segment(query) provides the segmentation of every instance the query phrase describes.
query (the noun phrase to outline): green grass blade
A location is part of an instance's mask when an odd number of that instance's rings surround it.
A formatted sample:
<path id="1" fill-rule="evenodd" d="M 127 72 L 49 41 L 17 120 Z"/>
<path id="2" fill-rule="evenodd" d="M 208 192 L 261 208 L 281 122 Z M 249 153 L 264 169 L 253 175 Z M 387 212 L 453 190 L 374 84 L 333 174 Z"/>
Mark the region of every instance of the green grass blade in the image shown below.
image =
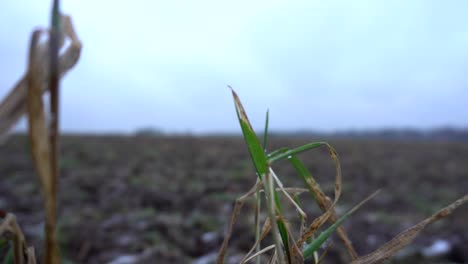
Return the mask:
<path id="1" fill-rule="evenodd" d="M 284 222 L 281 217 L 282 211 L 280 202 L 278 194 L 278 193 L 275 188 L 273 191 L 274 199 L 275 204 L 278 212 L 277 213 L 280 217 L 277 221 L 278 229 L 278 230 L 280 234 L 283 245 L 286 250 L 288 261 L 288 263 L 291 263 L 291 255 L 289 251 L 289 237 L 287 229 Z M 279 249 L 277 250 L 281 250 L 283 249 Z M 272 180 L 274 179 L 269 179 Z"/>
<path id="2" fill-rule="evenodd" d="M 312 190 L 310 186 L 311 184 L 318 187 L 319 190 L 318 184 L 312 176 L 312 175 L 299 158 L 293 155 L 288 159 L 295 169 L 296 171 L 303 180 L 309 191 L 317 202 L 317 198 L 315 193 L 314 190 Z"/>
<path id="3" fill-rule="evenodd" d="M 282 148 L 281 148 L 272 152 L 267 155 L 267 159 L 271 159 L 272 158 L 289 150 L 290 150 L 290 148 L 284 147 Z"/>
<path id="4" fill-rule="evenodd" d="M 299 207 L 302 207 L 301 204 L 299 197 L 300 196 L 296 193 L 294 193 L 293 198 L 296 203 Z M 302 214 L 298 212 L 298 217 L 300 221 L 306 220 L 305 219 Z"/>
<path id="5" fill-rule="evenodd" d="M 269 110 L 267 110 L 266 115 L 265 125 L 263 137 L 263 146 L 264 152 L 266 152 L 267 142 L 268 135 L 269 121 Z"/>
<path id="6" fill-rule="evenodd" d="M 303 250 L 303 253 L 304 259 L 311 257 L 315 251 L 317 251 L 320 247 L 333 233 L 342 223 L 358 209 L 365 203 L 374 197 L 378 194 L 380 190 L 378 190 L 366 198 L 336 221 L 334 224 L 329 227 L 324 231 Z"/>
<path id="7" fill-rule="evenodd" d="M 4 247 L 8 245 L 8 240 L 5 239 L 0 237 L 0 250 Z"/>
<path id="8" fill-rule="evenodd" d="M 256 169 L 259 178 L 262 179 L 267 172 L 269 168 L 265 152 L 260 143 L 257 136 L 254 131 L 250 123 L 240 100 L 238 96 L 230 86 L 232 93 L 234 99 L 236 111 L 245 141 L 248 147 L 249 153 Z M 277 222 L 279 231 L 284 247 L 289 250 L 288 234 L 285 224 L 280 218 Z M 281 214 L 281 208 L 277 193 L 275 189 L 273 189 L 273 196 L 275 197 L 270 197 L 270 199 L 274 199 L 274 201 L 278 211 L 278 214 Z M 268 111 L 265 129 L 265 132 L 267 132 L 268 126 Z M 290 252 L 287 250 L 288 259 L 290 260 Z M 264 146 L 266 146 L 266 139 L 264 136 Z M 279 248 L 276 250 L 284 250 Z"/>
<path id="9" fill-rule="evenodd" d="M 293 155 L 313 149 L 328 144 L 325 142 L 312 142 L 296 148 L 283 152 L 281 152 L 275 155 L 269 155 L 268 162 L 271 163 L 275 162 L 275 161 L 283 159 Z"/>
<path id="10" fill-rule="evenodd" d="M 51 20 L 52 30 L 57 30 L 55 31 L 60 32 L 60 4 L 58 0 L 54 0 L 53 3 L 52 11 L 52 15 Z"/>
<path id="11" fill-rule="evenodd" d="M 261 204 L 260 193 L 258 190 L 255 196 L 256 200 L 255 222 L 255 236 L 256 242 L 260 237 L 260 233 L 261 229 L 260 222 L 260 210 Z M 267 141 L 268 136 L 269 116 L 269 110 L 267 110 L 266 115 L 265 123 L 265 127 L 263 137 L 263 149 L 264 153 L 266 153 Z M 258 252 L 261 250 L 261 246 L 259 242 L 256 248 L 256 252 Z M 256 263 L 259 264 L 261 263 L 261 259 L 262 258 L 258 257 L 256 259 Z"/>
<path id="12" fill-rule="evenodd" d="M 289 237 L 287 229 L 284 222 L 281 217 L 277 220 L 277 223 L 282 242 L 286 250 L 288 261 L 288 263 L 291 263 L 291 255 L 289 251 Z M 282 215 L 282 211 L 278 193 L 275 188 L 274 193 L 274 200 L 278 211 L 278 215 Z"/>
<path id="13" fill-rule="evenodd" d="M 14 263 L 13 256 L 14 251 L 12 246 L 9 247 L 11 248 L 9 248 L 4 260 L 3 260 L 2 264 L 10 264 Z"/>
<path id="14" fill-rule="evenodd" d="M 258 176 L 261 180 L 263 176 L 267 171 L 267 161 L 266 156 L 256 134 L 255 133 L 250 123 L 243 107 L 241 103 L 239 98 L 233 89 L 231 88 L 235 104 L 236 111 L 245 141 L 248 147 L 249 153 L 256 169 Z"/>
<path id="15" fill-rule="evenodd" d="M 282 241 L 285 249 L 286 249 L 287 259 L 288 257 L 288 263 L 291 263 L 291 256 L 289 248 L 289 239 L 288 232 L 286 228 L 285 224 L 282 220 L 278 220 L 277 222 L 279 231 L 281 236 Z M 279 249 L 277 250 L 281 250 L 283 249 Z"/>

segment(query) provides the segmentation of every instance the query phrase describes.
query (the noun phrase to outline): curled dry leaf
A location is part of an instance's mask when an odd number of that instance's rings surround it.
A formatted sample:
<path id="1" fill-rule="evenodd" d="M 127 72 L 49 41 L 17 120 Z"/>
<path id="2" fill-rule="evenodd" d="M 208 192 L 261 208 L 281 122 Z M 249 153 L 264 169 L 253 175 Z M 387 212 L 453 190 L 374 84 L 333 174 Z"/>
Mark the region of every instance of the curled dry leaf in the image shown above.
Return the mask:
<path id="1" fill-rule="evenodd" d="M 335 177 L 340 179 L 340 181 L 336 180 L 335 185 L 335 193 L 341 193 L 342 188 L 341 179 L 342 178 L 341 171 L 341 165 L 339 161 L 337 152 L 336 151 L 331 145 L 327 144 L 329 151 L 331 157 L 335 164 L 336 170 L 338 175 Z M 345 245 L 349 254 L 353 260 L 358 258 L 358 254 L 357 253 L 352 245 L 352 243 L 347 234 L 344 228 L 345 227 L 340 226 L 337 230 L 338 235 Z M 332 210 L 330 217 L 330 223 L 334 224 L 337 220 L 337 218 L 335 210 Z M 330 202 L 328 199 L 327 201 L 325 201 L 326 206 L 329 206 Z"/>

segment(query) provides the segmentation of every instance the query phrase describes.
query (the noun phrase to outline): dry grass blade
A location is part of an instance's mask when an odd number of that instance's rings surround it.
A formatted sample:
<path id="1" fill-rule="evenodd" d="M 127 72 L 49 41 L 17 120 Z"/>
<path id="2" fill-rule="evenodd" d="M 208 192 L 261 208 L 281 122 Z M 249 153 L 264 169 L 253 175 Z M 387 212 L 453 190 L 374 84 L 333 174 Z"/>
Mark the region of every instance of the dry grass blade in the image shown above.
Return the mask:
<path id="1" fill-rule="evenodd" d="M 277 263 L 277 260 L 276 249 L 273 254 L 270 259 L 269 258 L 268 264 L 272 264 Z"/>
<path id="2" fill-rule="evenodd" d="M 278 216 L 282 218 L 282 222 L 286 223 L 285 224 L 284 226 L 292 242 L 292 245 L 291 245 L 289 250 L 290 254 L 290 259 L 291 257 L 290 263 L 304 263 L 304 257 L 301 250 L 295 240 L 292 234 L 293 234 L 290 227 L 290 223 L 284 219 L 282 215 Z"/>
<path id="3" fill-rule="evenodd" d="M 28 264 L 36 264 L 36 262 L 35 251 L 33 247 L 28 247 L 26 250 L 27 261 L 25 262 Z"/>
<path id="4" fill-rule="evenodd" d="M 9 93 L 0 104 L 0 138 L 5 137 L 8 131 L 17 123 L 20 118 L 27 110 L 27 104 L 26 100 L 28 87 L 28 74 L 26 73 L 14 86 Z M 80 56 L 82 45 L 74 30 L 70 16 L 61 16 L 62 31 L 60 41 L 60 49 L 65 44 L 64 38 L 68 38 L 70 40 L 70 44 L 66 47 L 65 51 L 61 53 L 58 59 L 59 61 L 59 68 L 58 70 L 60 77 L 63 77 L 69 70 L 75 66 Z M 47 90 L 49 85 L 49 45 L 47 41 L 44 43 L 40 43 L 36 46 L 36 50 L 38 78 L 40 82 L 41 94 Z"/>
<path id="5" fill-rule="evenodd" d="M 25 240 L 24 235 L 16 220 L 16 218 L 12 213 L 7 213 L 4 218 L 0 226 L 0 237 L 6 237 L 14 242 L 14 258 L 15 264 L 36 264 L 34 249 L 31 247 L 27 248 Z"/>
<path id="6" fill-rule="evenodd" d="M 335 186 L 335 193 L 341 193 L 341 187 L 342 189 L 341 180 L 342 177 L 341 172 L 341 165 L 339 161 L 338 156 L 336 151 L 331 145 L 327 144 L 328 150 L 329 148 L 330 155 L 335 164 L 337 174 L 336 179 L 340 178 L 340 182 L 336 181 Z M 346 233 L 344 227 L 340 226 L 337 230 L 338 235 L 345 245 L 349 254 L 353 260 L 357 259 L 358 255 L 353 246 L 351 241 Z M 332 224 L 336 222 L 337 218 L 335 210 L 332 210 L 330 217 L 330 221 Z M 328 206 L 330 201 L 327 198 L 326 204 L 328 201 Z"/>
<path id="7" fill-rule="evenodd" d="M 291 202 L 298 212 L 303 218 L 307 218 L 307 216 L 306 214 L 298 204 L 294 200 L 288 193 L 284 187 L 282 183 L 277 176 L 270 166 L 270 172 L 279 188 L 276 188 L 283 192 L 284 194 L 290 202 Z"/>
<path id="8" fill-rule="evenodd" d="M 271 245 L 257 252 L 251 256 L 246 259 L 245 261 L 241 261 L 241 264 L 243 264 L 260 255 L 270 250 L 275 248 L 275 244 Z"/>
<path id="9" fill-rule="evenodd" d="M 257 252 L 261 250 L 261 244 L 260 246 L 261 236 L 260 224 L 261 202 L 261 195 L 259 190 L 255 194 L 254 221 L 255 241 L 255 245 L 247 255 L 254 251 L 254 250 Z M 262 259 L 258 258 L 256 260 L 256 264 L 261 264 L 261 260 Z M 261 179 L 257 178 L 257 182 L 261 181 L 259 180 Z M 264 145 L 265 147 L 265 144 L 266 140 L 265 140 Z M 265 136 L 264 139 L 266 138 Z"/>
<path id="10" fill-rule="evenodd" d="M 355 264 L 367 264 L 380 263 L 386 260 L 397 253 L 400 250 L 412 242 L 414 239 L 427 225 L 439 220 L 451 214 L 455 209 L 468 201 L 468 195 L 467 195 L 457 200 L 451 204 L 442 209 L 430 217 L 424 220 L 410 228 L 404 231 L 382 246 L 373 252 L 356 260 L 351 263 Z"/>
<path id="11" fill-rule="evenodd" d="M 256 181 L 258 182 L 245 194 L 236 200 L 235 205 L 235 206 L 231 215 L 231 220 L 230 218 L 228 229 L 220 249 L 218 255 L 216 262 L 216 264 L 223 264 L 224 262 L 225 255 L 228 247 L 229 240 L 232 234 L 234 224 L 235 224 L 242 208 L 246 199 L 247 199 L 254 194 L 260 189 L 262 185 L 260 181 Z"/>
<path id="12" fill-rule="evenodd" d="M 302 237 L 299 244 L 300 245 L 317 230 L 320 226 L 324 224 L 324 220 L 334 224 L 338 219 L 334 207 L 340 197 L 342 189 L 342 178 L 341 165 L 337 153 L 333 147 L 327 143 L 325 143 L 329 151 L 331 157 L 335 165 L 336 176 L 335 177 L 335 198 L 333 202 L 329 199 L 321 189 L 319 185 L 310 174 L 310 173 L 304 166 L 300 160 L 294 155 L 289 161 L 295 166 L 297 170 L 306 175 L 309 176 L 305 178 L 306 183 L 313 195 L 319 207 L 324 213 L 321 217 L 312 223 Z M 341 225 L 337 230 L 338 235 L 345 245 L 352 259 L 356 259 L 358 256 L 352 245 L 352 244 L 346 233 L 344 228 Z"/>
<path id="13" fill-rule="evenodd" d="M 333 246 L 333 242 L 330 242 L 323 251 L 319 258 L 316 262 L 318 264 L 320 264 L 328 253 L 329 249 Z"/>
<path id="14" fill-rule="evenodd" d="M 314 219 L 312 223 L 306 228 L 297 244 L 302 245 L 308 238 L 312 237 L 315 233 L 329 218 L 331 214 L 334 209 L 334 205 L 331 205 L 329 209 L 324 213 L 318 217 Z"/>
<path id="15" fill-rule="evenodd" d="M 276 218 L 281 215 L 279 204 L 275 200 L 276 190 L 274 186 L 274 182 L 270 173 L 268 169 L 263 178 L 263 182 L 267 199 L 267 208 L 268 214 L 271 219 L 275 219 L 278 221 L 273 221 L 272 229 L 272 233 L 274 241 L 276 246 L 275 250 L 275 254 L 277 259 L 280 264 L 286 263 L 286 259 L 284 255 L 283 248 L 283 244 L 287 251 L 288 263 L 292 262 L 291 261 L 288 243 L 289 236 L 284 229 L 284 223 L 282 218 Z"/>
<path id="16" fill-rule="evenodd" d="M 267 218 L 263 226 L 262 231 L 255 243 L 246 255 L 241 261 L 241 263 L 243 263 L 247 261 L 246 259 L 250 258 L 250 255 L 256 250 L 257 252 L 260 251 L 259 247 L 260 243 L 266 236 L 270 231 L 272 227 L 272 225 L 270 219 L 271 218 Z"/>

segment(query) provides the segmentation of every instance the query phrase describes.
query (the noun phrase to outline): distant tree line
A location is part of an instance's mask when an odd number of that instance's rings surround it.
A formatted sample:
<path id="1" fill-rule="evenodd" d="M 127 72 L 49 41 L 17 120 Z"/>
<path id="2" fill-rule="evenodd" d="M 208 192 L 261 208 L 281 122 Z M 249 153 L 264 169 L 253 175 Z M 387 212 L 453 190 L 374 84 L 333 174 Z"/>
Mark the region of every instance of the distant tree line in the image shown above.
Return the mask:
<path id="1" fill-rule="evenodd" d="M 410 141 L 417 140 L 450 141 L 463 141 L 468 142 L 468 128 L 463 129 L 447 127 L 445 128 L 440 128 L 428 130 L 414 129 L 391 129 L 369 130 L 352 130 L 333 132 L 321 132 L 304 130 L 292 132 L 273 132 L 272 134 L 279 136 L 310 137 L 342 138 L 359 139 L 372 139 L 395 140 L 406 140 Z"/>

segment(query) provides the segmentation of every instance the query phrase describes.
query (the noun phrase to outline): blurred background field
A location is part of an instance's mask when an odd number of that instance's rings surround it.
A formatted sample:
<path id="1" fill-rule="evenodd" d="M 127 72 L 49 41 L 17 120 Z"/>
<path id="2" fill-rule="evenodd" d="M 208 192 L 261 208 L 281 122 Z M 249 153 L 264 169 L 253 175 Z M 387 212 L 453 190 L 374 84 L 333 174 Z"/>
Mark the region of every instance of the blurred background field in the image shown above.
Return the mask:
<path id="1" fill-rule="evenodd" d="M 147 254 L 162 263 L 188 263 L 210 259 L 219 248 L 235 198 L 246 192 L 255 182 L 254 170 L 241 136 L 150 135 L 143 133 L 131 136 L 107 135 L 65 135 L 62 140 L 61 176 L 59 198 L 59 234 L 63 255 L 74 263 L 106 263 L 121 259 L 125 256 Z M 327 138 L 339 153 L 343 171 L 343 195 L 336 210 L 343 213 L 376 189 L 383 188 L 382 192 L 344 223 L 359 254 L 368 253 L 400 232 L 458 198 L 468 190 L 468 144 L 462 141 L 432 140 L 360 139 L 334 137 Z M 40 253 L 43 228 L 42 202 L 27 146 L 27 138 L 16 134 L 0 151 L 0 207 L 15 213 L 29 241 Z M 468 232 L 467 228 L 468 210 L 463 207 L 447 218 L 427 228 L 414 243 L 397 258 L 395 263 L 427 263 L 428 259 L 419 256 L 439 240 L 449 245 L 449 249 L 431 261 L 451 261 L 458 264 L 468 261 Z M 334 167 L 325 148 L 300 155 L 329 196 L 333 194 Z M 253 198 L 243 212 L 244 216 L 236 226 L 229 253 L 233 262 L 253 244 Z M 271 149 L 287 146 L 298 146 L 318 138 L 311 136 L 272 135 Z M 288 186 L 304 186 L 291 167 L 280 163 L 274 169 Z M 336 241 L 327 263 L 341 263 L 346 255 L 340 243 Z M 302 204 L 312 216 L 319 213 L 313 200 L 306 197 Z"/>
<path id="2" fill-rule="evenodd" d="M 62 81 L 60 112 L 61 145 L 58 231 L 63 257 L 70 263 L 129 263 L 137 258 L 160 263 L 211 263 L 222 241 L 234 201 L 254 184 L 256 176 L 238 125 L 228 84 L 239 93 L 252 124 L 257 130 L 263 124 L 266 108 L 271 111 L 269 152 L 279 147 L 295 147 L 311 141 L 329 141 L 339 154 L 343 171 L 343 194 L 336 211 L 342 214 L 375 190 L 382 188 L 382 192 L 344 223 L 360 256 L 368 253 L 397 234 L 468 192 L 468 94 L 466 73 L 468 58 L 467 2 L 389 1 L 246 1 L 224 2 L 208 0 L 194 2 L 170 1 L 64 1 L 62 11 L 71 15 L 83 48 L 78 65 Z M 16 215 L 29 243 L 42 255 L 44 218 L 42 197 L 32 163 L 26 131 L 27 126 L 24 118 L 13 130 L 13 134 L 0 148 L 0 208 Z M 28 40 L 32 29 L 39 25 L 48 25 L 49 1 L 0 1 L 0 98 L 7 94 L 26 70 Z M 449 217 L 428 227 L 413 244 L 393 259 L 394 263 L 468 263 L 468 211 L 465 205 Z M 326 149 L 318 149 L 300 155 L 329 196 L 333 194 L 334 168 Z M 236 264 L 253 243 L 252 200 L 245 209 L 233 235 L 228 262 Z M 288 165 L 280 162 L 274 168 L 287 186 L 303 187 L 303 183 Z M 326 263 L 344 263 L 346 258 L 341 244 L 336 242 Z M 311 216 L 320 215 L 312 199 L 305 199 L 303 205 Z"/>

